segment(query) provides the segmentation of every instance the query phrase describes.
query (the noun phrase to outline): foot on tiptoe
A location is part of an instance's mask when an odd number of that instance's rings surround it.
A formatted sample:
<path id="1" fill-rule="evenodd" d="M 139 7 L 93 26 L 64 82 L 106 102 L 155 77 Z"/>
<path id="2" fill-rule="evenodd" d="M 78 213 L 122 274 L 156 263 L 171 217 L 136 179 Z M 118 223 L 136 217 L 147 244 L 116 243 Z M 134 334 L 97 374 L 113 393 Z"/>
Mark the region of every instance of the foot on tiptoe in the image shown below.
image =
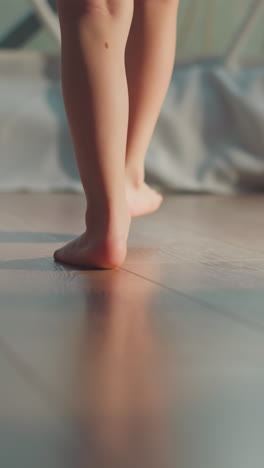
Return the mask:
<path id="1" fill-rule="evenodd" d="M 157 210 L 160 206 L 163 200 L 163 196 L 154 189 L 149 186 L 142 180 L 134 182 L 127 176 L 126 189 L 127 199 L 130 211 L 130 215 L 133 217 L 142 216 L 153 212 Z"/>

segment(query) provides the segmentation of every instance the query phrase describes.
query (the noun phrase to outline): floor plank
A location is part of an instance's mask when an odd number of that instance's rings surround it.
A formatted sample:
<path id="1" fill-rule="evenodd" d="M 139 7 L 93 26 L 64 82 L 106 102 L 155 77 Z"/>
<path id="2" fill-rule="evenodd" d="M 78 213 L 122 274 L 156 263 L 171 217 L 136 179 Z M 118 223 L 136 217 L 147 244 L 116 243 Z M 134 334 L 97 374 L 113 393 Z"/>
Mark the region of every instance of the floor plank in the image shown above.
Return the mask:
<path id="1" fill-rule="evenodd" d="M 3 468 L 16 468 L 19 459 L 6 452 L 12 440 L 18 440 L 20 466 L 43 466 L 35 460 L 50 460 L 48 466 L 54 468 L 114 467 L 201 468 L 208 466 L 219 468 L 262 468 L 264 461 L 263 439 L 264 419 L 263 401 L 264 379 L 263 365 L 264 357 L 262 297 L 263 293 L 264 253 L 245 240 L 230 238 L 235 226 L 231 229 L 232 209 L 238 211 L 239 201 L 231 199 L 227 213 L 230 224 L 222 236 L 223 202 L 221 197 L 210 201 L 209 197 L 168 197 L 159 213 L 134 220 L 129 240 L 129 253 L 124 267 L 117 271 L 91 271 L 59 265 L 53 261 L 52 251 L 83 229 L 82 215 L 85 206 L 83 196 L 56 194 L 4 194 L 0 199 L 2 215 L 0 229 L 0 425 L 7 434 L 0 445 L 4 458 Z M 254 213 L 255 221 L 261 205 L 257 198 Z M 202 221 L 196 225 L 193 218 L 199 218 L 199 209 Z M 255 229 L 260 239 L 261 224 Z M 206 230 L 212 220 L 215 229 Z"/>
<path id="2" fill-rule="evenodd" d="M 166 200 L 162 210 L 149 217 L 135 220 L 131 241 L 131 246 L 126 262 L 125 269 L 154 281 L 153 266 L 159 269 L 160 275 L 160 280 L 159 284 L 185 294 L 230 315 L 264 330 L 264 311 L 263 307 L 264 299 L 264 252 L 255 245 L 261 246 L 264 229 L 262 222 L 262 206 L 257 197 L 255 210 L 251 206 L 251 222 L 246 222 L 247 228 L 241 221 L 248 216 L 245 208 L 250 206 L 243 197 L 211 197 L 201 197 L 171 197 Z M 224 205 L 230 205 L 224 220 Z M 236 212 L 244 212 L 240 217 L 236 218 Z M 260 200 L 264 200 L 260 195 Z"/>
<path id="3" fill-rule="evenodd" d="M 20 468 L 22 467 L 33 468 L 37 466 L 41 468 L 47 467 L 56 468 L 63 466 L 63 454 L 62 447 L 67 447 L 68 437 L 64 418 L 57 414 L 56 408 L 47 401 L 36 391 L 32 387 L 25 376 L 21 376 L 19 371 L 15 368 L 13 360 L 10 361 L 10 353 L 3 355 L 3 351 L 0 344 L 0 440 L 0 466 L 4 468 Z"/>

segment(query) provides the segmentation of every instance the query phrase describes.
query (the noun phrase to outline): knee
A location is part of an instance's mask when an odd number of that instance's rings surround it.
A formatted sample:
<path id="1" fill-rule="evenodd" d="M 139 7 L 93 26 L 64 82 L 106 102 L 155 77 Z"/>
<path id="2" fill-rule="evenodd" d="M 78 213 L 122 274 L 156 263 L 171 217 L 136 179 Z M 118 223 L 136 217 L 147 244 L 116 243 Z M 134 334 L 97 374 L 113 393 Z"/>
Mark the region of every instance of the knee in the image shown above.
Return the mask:
<path id="1" fill-rule="evenodd" d="M 104 15 L 117 16 L 122 14 L 126 11 L 128 6 L 134 0 L 57 0 L 57 8 L 59 16 L 75 19 L 78 18 L 89 16 L 92 14 L 96 13 Z"/>

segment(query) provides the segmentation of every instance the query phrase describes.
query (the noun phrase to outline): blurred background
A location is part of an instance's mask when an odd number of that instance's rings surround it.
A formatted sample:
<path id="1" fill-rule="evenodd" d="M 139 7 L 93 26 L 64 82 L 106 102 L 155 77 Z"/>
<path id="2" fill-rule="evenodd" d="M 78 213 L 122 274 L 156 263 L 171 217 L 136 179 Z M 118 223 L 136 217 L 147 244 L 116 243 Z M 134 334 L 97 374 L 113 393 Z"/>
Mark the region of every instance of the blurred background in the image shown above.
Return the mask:
<path id="1" fill-rule="evenodd" d="M 171 83 L 146 159 L 146 173 L 148 181 L 164 191 L 227 193 L 246 191 L 262 191 L 264 187 L 263 131 L 264 117 L 264 69 L 263 64 L 264 38 L 263 21 L 264 15 L 263 0 L 181 0 L 178 21 L 177 57 Z M 1 0 L 0 9 L 0 142 L 1 146 L 0 163 L 0 191 L 16 190 L 53 191 L 61 190 L 82 191 L 77 169 L 75 163 L 62 100 L 60 78 L 60 48 L 58 24 L 54 15 L 51 24 L 43 25 L 43 17 L 51 19 L 47 7 L 56 14 L 55 0 Z M 46 5 L 44 15 L 40 15 L 36 5 Z"/>
<path id="2" fill-rule="evenodd" d="M 178 59 L 187 57 L 191 58 L 195 55 L 211 55 L 223 53 L 228 45 L 236 29 L 244 18 L 250 4 L 250 0 L 180 0 L 178 27 L 178 42 L 177 47 Z M 58 54 L 59 46 L 34 15 L 31 2 L 27 0 L 1 0 L 0 13 L 1 47 L 16 47 Z M 243 58 L 262 58 L 264 53 L 264 32 L 262 26 L 264 17 L 260 16 L 256 25 L 249 37 L 243 51 Z M 49 0 L 49 4 L 55 9 L 56 0 Z M 21 26 L 24 22 L 28 26 L 23 28 L 23 35 Z M 16 34 L 11 38 L 11 34 L 16 28 Z"/>

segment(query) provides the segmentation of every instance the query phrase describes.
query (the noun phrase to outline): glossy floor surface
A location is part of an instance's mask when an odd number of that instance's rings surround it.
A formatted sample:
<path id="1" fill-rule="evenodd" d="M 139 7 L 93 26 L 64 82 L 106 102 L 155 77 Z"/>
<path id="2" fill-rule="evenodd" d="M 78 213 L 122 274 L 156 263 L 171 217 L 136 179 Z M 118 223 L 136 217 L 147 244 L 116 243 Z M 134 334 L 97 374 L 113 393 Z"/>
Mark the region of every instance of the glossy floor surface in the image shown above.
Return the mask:
<path id="1" fill-rule="evenodd" d="M 238 468 L 264 468 L 264 197 L 255 195 L 232 197 L 202 196 L 174 196 L 166 198 L 160 212 L 133 220 L 126 263 L 118 271 L 91 271 L 63 266 L 53 261 L 52 251 L 82 232 L 85 204 L 82 195 L 64 194 L 0 194 L 0 468 Z"/>

